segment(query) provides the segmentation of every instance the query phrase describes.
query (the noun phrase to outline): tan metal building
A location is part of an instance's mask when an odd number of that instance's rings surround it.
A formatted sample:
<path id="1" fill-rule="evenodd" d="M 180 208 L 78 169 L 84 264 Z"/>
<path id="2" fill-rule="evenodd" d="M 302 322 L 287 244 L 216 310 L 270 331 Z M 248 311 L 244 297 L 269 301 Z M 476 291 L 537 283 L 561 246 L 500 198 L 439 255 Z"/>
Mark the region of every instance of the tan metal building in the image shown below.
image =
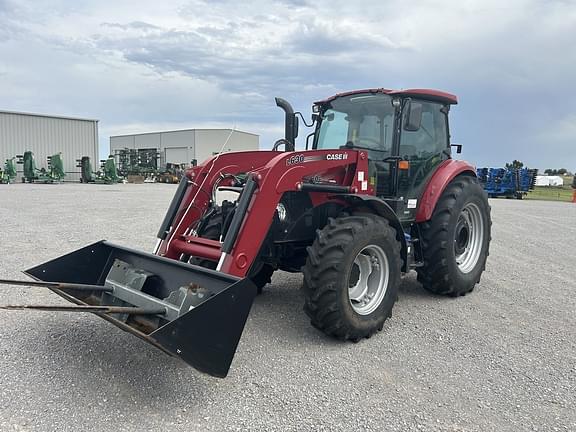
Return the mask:
<path id="1" fill-rule="evenodd" d="M 76 160 L 84 156 L 89 156 L 95 169 L 99 168 L 98 135 L 98 120 L 10 111 L 0 111 L 0 164 L 4 164 L 5 159 L 21 155 L 28 150 L 34 153 L 37 168 L 47 168 L 47 157 L 61 152 L 66 176 L 65 181 L 80 181 L 80 168 L 76 168 Z M 22 171 L 22 165 L 17 165 L 20 178 Z"/>
<path id="2" fill-rule="evenodd" d="M 229 129 L 186 129 L 181 130 L 110 136 L 110 153 L 114 155 L 117 150 L 126 149 L 156 149 L 160 154 L 160 163 L 184 163 L 190 165 L 193 159 L 200 163 L 220 152 L 252 150 L 259 150 L 259 136 L 251 133 Z"/>

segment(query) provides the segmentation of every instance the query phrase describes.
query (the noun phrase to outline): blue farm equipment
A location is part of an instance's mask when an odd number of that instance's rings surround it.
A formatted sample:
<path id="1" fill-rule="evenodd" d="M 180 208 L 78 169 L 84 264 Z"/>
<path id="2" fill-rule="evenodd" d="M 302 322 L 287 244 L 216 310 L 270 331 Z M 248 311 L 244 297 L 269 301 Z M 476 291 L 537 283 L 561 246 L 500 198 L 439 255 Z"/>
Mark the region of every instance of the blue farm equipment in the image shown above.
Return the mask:
<path id="1" fill-rule="evenodd" d="M 501 197 L 522 199 L 529 191 L 534 189 L 538 170 L 525 168 L 516 169 L 508 168 L 477 168 L 477 175 L 489 197 Z"/>

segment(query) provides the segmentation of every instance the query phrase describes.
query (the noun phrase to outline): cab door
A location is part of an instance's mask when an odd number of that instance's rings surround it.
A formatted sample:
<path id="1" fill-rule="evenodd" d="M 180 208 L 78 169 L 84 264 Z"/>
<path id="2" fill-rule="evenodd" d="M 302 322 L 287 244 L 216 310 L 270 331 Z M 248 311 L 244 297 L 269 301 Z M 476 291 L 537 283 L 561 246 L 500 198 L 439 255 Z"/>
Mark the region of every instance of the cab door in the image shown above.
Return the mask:
<path id="1" fill-rule="evenodd" d="M 398 189 L 397 194 L 399 202 L 398 214 L 401 220 L 408 221 L 414 219 L 419 200 L 430 178 L 440 164 L 445 160 L 450 158 L 450 150 L 448 124 L 448 106 L 438 103 L 417 100 L 405 101 L 403 108 L 398 154 L 403 160 L 408 162 L 408 166 L 398 170 Z M 418 104 L 421 108 L 421 118 L 419 127 L 407 126 L 408 109 L 418 109 Z"/>

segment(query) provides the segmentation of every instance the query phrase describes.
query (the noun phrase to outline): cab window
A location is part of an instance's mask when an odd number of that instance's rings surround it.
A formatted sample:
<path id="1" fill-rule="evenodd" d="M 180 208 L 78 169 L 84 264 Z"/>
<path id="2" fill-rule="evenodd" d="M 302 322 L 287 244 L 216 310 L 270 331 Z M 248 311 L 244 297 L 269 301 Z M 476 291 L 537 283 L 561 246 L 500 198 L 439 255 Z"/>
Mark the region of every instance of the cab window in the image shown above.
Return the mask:
<path id="1" fill-rule="evenodd" d="M 368 93 L 366 94 L 355 94 L 350 96 L 337 98 L 321 113 L 321 120 L 314 149 L 339 148 L 346 145 L 353 147 L 367 149 L 372 158 L 382 159 L 391 151 L 394 117 L 395 111 L 389 95 Z"/>
<path id="2" fill-rule="evenodd" d="M 422 106 L 422 118 L 420 128 L 416 131 L 410 131 L 402 130 L 400 144 L 400 155 L 406 159 L 426 159 L 435 154 L 439 154 L 448 147 L 447 118 L 446 113 L 442 111 L 443 105 L 435 103 L 418 101 Z"/>

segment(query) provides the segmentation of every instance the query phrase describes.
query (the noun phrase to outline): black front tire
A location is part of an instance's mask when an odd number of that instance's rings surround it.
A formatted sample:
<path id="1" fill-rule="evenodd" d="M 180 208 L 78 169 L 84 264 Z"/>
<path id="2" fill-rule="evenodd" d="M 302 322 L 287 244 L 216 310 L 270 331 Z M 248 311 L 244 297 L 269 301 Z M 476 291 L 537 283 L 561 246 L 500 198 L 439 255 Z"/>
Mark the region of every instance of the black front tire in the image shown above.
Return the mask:
<path id="1" fill-rule="evenodd" d="M 491 229 L 490 208 L 486 194 L 476 178 L 471 176 L 458 176 L 450 183 L 443 192 L 429 221 L 420 224 L 422 259 L 423 265 L 417 269 L 418 280 L 426 290 L 439 295 L 461 296 L 471 292 L 479 281 L 484 270 L 489 252 L 489 245 L 491 238 Z M 462 248 L 459 244 L 462 226 L 461 220 L 463 211 L 468 208 L 478 209 L 478 215 L 482 224 L 482 233 L 478 245 L 480 249 L 476 262 L 464 271 L 457 261 L 457 257 Z M 475 227 L 477 231 L 481 227 Z"/>
<path id="2" fill-rule="evenodd" d="M 275 271 L 274 267 L 268 264 L 260 263 L 256 263 L 256 267 L 250 271 L 248 275 L 252 282 L 256 285 L 258 294 L 262 294 L 264 288 L 267 284 L 271 283 L 271 277 Z"/>
<path id="3" fill-rule="evenodd" d="M 322 230 L 317 230 L 317 236 L 312 246 L 308 247 L 308 258 L 303 269 L 305 302 L 304 310 L 311 320 L 311 324 L 328 335 L 344 340 L 357 341 L 371 336 L 382 329 L 386 319 L 391 316 L 393 306 L 396 300 L 400 282 L 402 261 L 400 253 L 400 244 L 395 230 L 391 227 L 386 219 L 373 215 L 339 217 L 331 220 Z M 388 264 L 388 281 L 383 297 L 375 310 L 368 314 L 360 314 L 352 305 L 349 293 L 351 276 L 356 258 L 365 248 L 375 246 L 384 251 Z"/>

